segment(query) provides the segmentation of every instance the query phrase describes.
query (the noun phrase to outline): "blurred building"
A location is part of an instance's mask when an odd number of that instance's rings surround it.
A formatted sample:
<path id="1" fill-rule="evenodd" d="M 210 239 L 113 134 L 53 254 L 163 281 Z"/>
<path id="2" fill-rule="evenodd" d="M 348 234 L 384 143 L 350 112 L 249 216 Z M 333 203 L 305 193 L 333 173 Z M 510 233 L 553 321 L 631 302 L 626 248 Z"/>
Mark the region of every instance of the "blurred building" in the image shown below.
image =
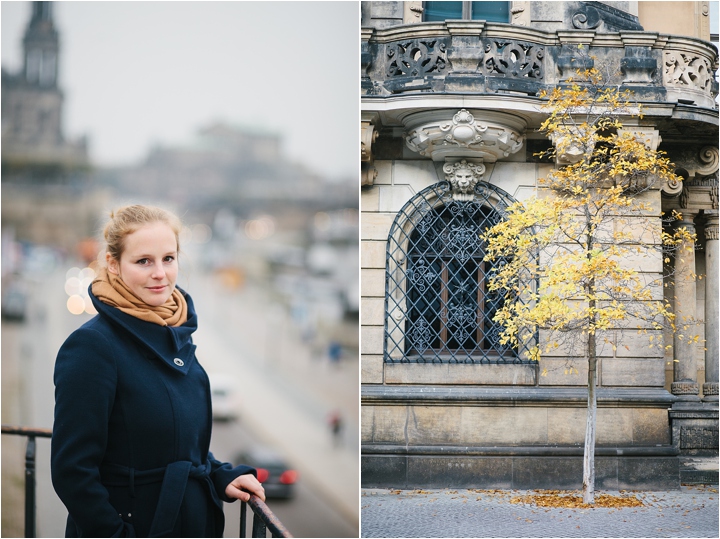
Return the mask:
<path id="1" fill-rule="evenodd" d="M 94 194 L 88 192 L 90 163 L 85 139 L 74 141 L 66 139 L 63 129 L 63 93 L 58 84 L 60 61 L 59 34 L 53 23 L 52 2 L 32 2 L 31 17 L 23 38 L 24 59 L 22 70 L 15 74 L 2 69 L 2 230 L 13 230 L 16 240 L 71 249 L 78 240 L 92 233 L 98 202 Z"/>
<path id="2" fill-rule="evenodd" d="M 108 171 L 104 180 L 120 193 L 142 193 L 146 196 L 168 199 L 178 206 L 194 211 L 203 207 L 233 206 L 253 208 L 278 204 L 287 205 L 291 200 L 296 206 L 311 205 L 324 200 L 332 205 L 346 202 L 350 191 L 346 182 L 329 182 L 301 165 L 289 161 L 281 151 L 281 136 L 276 133 L 224 123 L 214 123 L 200 129 L 187 142 L 170 145 L 159 145 L 151 149 L 144 161 L 136 165 Z"/>
<path id="3" fill-rule="evenodd" d="M 505 349 L 498 341 L 491 294 L 484 291 L 485 272 L 460 273 L 474 257 L 483 260 L 478 232 L 498 217 L 502 206 L 535 194 L 539 179 L 563 163 L 542 162 L 533 155 L 553 143 L 537 131 L 543 119 L 538 93 L 562 84 L 580 68 L 609 65 L 607 84 L 632 91 L 644 107 L 645 117 L 623 125 L 667 153 L 683 181 L 647 194 L 657 210 L 652 227 L 661 229 L 660 211 L 682 210 L 683 224 L 698 235 L 694 255 L 675 260 L 676 270 L 708 276 L 675 293 L 684 300 L 683 313 L 703 320 L 705 345 L 677 345 L 671 355 L 639 338 L 627 338 L 598 362 L 597 488 L 679 488 L 680 481 L 717 480 L 700 472 L 681 475 L 680 457 L 718 454 L 718 166 L 717 47 L 711 42 L 709 2 L 541 2 L 452 2 L 362 2 L 361 57 L 361 163 L 362 484 L 367 487 L 579 488 L 580 484 L 587 398 L 587 366 L 577 362 L 578 372 L 562 372 L 569 359 L 560 352 L 542 357 L 549 376 L 540 376 L 539 366 Z M 448 169 L 463 160 L 474 164 L 472 206 L 479 216 L 462 222 L 453 200 L 469 200 L 448 181 Z M 661 274 L 663 260 L 634 261 L 640 272 Z M 621 339 L 622 329 L 616 328 L 610 339 Z"/>

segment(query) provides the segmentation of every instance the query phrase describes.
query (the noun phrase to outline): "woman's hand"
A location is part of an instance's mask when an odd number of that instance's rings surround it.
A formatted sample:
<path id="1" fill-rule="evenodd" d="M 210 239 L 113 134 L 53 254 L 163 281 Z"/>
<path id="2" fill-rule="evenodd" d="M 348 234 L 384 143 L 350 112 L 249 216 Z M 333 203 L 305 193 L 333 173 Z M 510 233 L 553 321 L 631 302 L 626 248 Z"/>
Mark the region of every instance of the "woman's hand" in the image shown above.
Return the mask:
<path id="1" fill-rule="evenodd" d="M 228 498 L 234 498 L 239 499 L 244 502 L 246 502 L 250 499 L 250 495 L 254 494 L 259 497 L 262 501 L 265 501 L 265 493 L 262 484 L 251 474 L 245 474 L 237 477 L 230 483 L 226 486 L 225 493 Z"/>

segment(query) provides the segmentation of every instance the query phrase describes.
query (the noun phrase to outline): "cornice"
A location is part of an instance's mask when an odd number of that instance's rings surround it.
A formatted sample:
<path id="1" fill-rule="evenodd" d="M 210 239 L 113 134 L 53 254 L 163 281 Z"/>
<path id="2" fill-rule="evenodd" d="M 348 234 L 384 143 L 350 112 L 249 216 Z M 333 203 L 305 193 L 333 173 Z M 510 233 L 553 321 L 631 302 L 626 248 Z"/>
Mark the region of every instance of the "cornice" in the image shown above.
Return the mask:
<path id="1" fill-rule="evenodd" d="M 638 31 L 604 32 L 589 30 L 568 30 L 544 31 L 517 25 L 479 21 L 464 21 L 454 20 L 442 22 L 429 22 L 395 26 L 381 29 L 369 28 L 361 28 L 361 39 L 375 43 L 386 43 L 405 39 L 448 37 L 456 35 L 485 37 L 527 41 L 548 46 L 557 45 L 586 44 L 592 46 L 616 47 L 637 46 L 665 49 L 680 49 L 717 58 L 717 51 L 712 43 L 696 38 L 678 35 Z"/>

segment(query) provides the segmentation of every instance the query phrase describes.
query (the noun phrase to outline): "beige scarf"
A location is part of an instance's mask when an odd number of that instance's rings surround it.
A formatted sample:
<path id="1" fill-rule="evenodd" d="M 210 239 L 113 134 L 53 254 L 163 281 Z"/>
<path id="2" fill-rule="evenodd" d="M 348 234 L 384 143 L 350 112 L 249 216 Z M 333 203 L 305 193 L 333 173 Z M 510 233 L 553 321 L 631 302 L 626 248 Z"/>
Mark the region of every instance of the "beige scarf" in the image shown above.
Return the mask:
<path id="1" fill-rule="evenodd" d="M 179 326 L 187 322 L 187 303 L 181 292 L 176 287 L 163 305 L 155 307 L 147 304 L 133 293 L 119 276 L 114 275 L 103 268 L 92 283 L 92 293 L 102 302 L 139 319 L 164 326 Z"/>

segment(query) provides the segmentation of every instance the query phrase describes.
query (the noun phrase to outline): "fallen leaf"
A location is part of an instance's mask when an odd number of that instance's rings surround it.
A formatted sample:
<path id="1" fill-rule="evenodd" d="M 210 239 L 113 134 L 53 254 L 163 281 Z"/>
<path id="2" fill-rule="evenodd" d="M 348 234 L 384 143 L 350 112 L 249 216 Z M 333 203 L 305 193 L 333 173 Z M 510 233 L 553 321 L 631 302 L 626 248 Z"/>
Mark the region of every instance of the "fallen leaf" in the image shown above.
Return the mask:
<path id="1" fill-rule="evenodd" d="M 560 494 L 561 491 L 548 491 L 552 494 L 545 493 L 537 495 L 532 495 L 518 496 L 511 498 L 510 503 L 521 504 L 532 504 L 539 507 L 574 508 L 581 508 L 608 507 L 612 508 L 631 507 L 642 507 L 645 505 L 634 496 L 616 496 L 605 494 L 596 495 L 594 504 L 584 504 L 581 496 Z"/>

